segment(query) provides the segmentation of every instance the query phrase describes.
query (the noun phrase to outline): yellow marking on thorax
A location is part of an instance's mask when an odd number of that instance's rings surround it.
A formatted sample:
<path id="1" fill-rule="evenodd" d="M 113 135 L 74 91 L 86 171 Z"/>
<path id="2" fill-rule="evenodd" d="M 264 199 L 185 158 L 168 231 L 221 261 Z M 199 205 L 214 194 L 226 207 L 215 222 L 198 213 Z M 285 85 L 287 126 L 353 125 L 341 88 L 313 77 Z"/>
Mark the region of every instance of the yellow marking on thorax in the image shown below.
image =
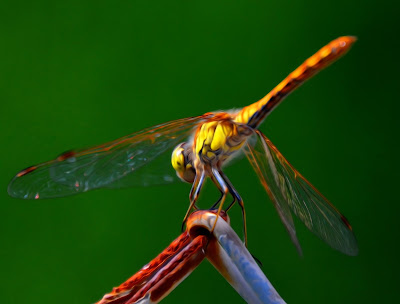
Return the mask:
<path id="1" fill-rule="evenodd" d="M 225 160 L 232 153 L 240 149 L 244 143 L 244 139 L 240 140 L 240 135 L 238 132 L 236 124 L 229 121 L 214 121 L 210 122 L 204 123 L 199 130 L 195 139 L 195 149 L 196 155 L 200 157 L 204 156 L 210 160 Z"/>

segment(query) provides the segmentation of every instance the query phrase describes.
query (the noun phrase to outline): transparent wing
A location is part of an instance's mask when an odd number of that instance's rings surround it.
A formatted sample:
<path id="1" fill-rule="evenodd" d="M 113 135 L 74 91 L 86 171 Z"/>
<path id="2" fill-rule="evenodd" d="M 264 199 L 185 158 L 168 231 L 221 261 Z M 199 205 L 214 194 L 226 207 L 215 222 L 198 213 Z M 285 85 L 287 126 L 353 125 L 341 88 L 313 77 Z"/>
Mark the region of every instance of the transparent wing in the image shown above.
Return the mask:
<path id="1" fill-rule="evenodd" d="M 297 238 L 295 226 L 287 200 L 280 190 L 278 184 L 270 181 L 273 181 L 276 175 L 273 171 L 274 165 L 270 166 L 268 162 L 271 158 L 267 157 L 265 152 L 259 142 L 258 140 L 251 145 L 247 144 L 244 150 L 247 157 L 259 178 L 261 183 L 268 194 L 278 214 L 288 233 L 299 254 L 302 255 L 302 250 Z M 256 133 L 253 139 L 257 139 L 258 135 Z"/>
<path id="2" fill-rule="evenodd" d="M 305 224 L 308 229 L 328 244 L 333 248 L 349 255 L 356 255 L 358 252 L 357 242 L 348 221 L 323 195 L 300 174 L 282 155 L 267 137 L 257 130 L 258 143 L 253 147 L 247 146 L 246 154 L 266 190 L 273 202 L 281 219 L 284 224 L 297 248 L 301 252 L 300 246 L 297 239 L 294 225 L 290 210 Z"/>
<path id="3" fill-rule="evenodd" d="M 170 163 L 170 156 L 167 152 L 172 150 L 176 145 L 187 138 L 198 123 L 212 116 L 214 114 L 206 114 L 202 116 L 182 119 L 166 123 L 140 131 L 105 144 L 88 149 L 66 152 L 54 160 L 30 167 L 18 173 L 9 184 L 8 192 L 11 196 L 26 199 L 50 198 L 66 196 L 102 187 L 117 188 L 131 186 L 169 183 L 175 180 L 175 173 Z M 154 161 L 154 165 L 148 164 Z"/>

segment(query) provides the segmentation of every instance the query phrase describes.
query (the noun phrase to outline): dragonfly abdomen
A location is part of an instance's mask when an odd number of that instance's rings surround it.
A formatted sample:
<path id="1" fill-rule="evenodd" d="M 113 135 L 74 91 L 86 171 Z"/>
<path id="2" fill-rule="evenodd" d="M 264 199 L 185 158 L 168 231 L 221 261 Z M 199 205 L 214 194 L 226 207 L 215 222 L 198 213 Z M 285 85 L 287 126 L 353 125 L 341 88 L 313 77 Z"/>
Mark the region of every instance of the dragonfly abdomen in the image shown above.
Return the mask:
<path id="1" fill-rule="evenodd" d="M 347 52 L 351 46 L 356 40 L 356 38 L 351 36 L 344 36 L 334 40 L 322 48 L 291 73 L 269 93 L 263 98 L 257 102 L 245 107 L 240 111 L 238 113 L 234 121 L 246 124 L 252 128 L 257 128 L 271 111 L 287 96 L 304 82 L 335 61 Z"/>

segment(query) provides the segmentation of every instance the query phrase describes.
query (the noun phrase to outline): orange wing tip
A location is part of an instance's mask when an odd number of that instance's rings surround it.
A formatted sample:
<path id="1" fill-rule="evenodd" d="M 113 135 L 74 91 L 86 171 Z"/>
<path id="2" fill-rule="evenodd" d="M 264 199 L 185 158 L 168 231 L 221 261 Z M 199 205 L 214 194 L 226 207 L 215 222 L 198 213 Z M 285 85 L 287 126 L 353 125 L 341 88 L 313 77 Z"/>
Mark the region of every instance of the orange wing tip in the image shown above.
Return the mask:
<path id="1" fill-rule="evenodd" d="M 354 230 L 352 228 L 352 227 L 350 223 L 345 216 L 341 214 L 341 219 L 343 223 L 347 226 L 350 231 Z"/>
<path id="2" fill-rule="evenodd" d="M 66 160 L 66 159 L 74 157 L 76 154 L 76 152 L 72 150 L 68 151 L 67 151 L 63 153 L 59 156 L 58 155 L 57 160 L 61 162 L 62 161 Z"/>
<path id="3" fill-rule="evenodd" d="M 35 166 L 31 166 L 19 172 L 16 176 L 17 177 L 21 177 L 36 170 L 38 168 Z"/>

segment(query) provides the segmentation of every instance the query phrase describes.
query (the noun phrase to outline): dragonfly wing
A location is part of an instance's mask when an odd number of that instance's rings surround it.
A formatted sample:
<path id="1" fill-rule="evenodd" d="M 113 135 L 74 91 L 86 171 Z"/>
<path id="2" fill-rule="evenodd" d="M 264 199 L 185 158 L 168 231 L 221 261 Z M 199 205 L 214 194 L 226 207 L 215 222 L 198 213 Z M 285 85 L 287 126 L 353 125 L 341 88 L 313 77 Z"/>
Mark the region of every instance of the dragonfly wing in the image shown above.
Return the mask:
<path id="1" fill-rule="evenodd" d="M 258 176 L 261 183 L 268 194 L 277 212 L 289 235 L 299 254 L 302 255 L 302 250 L 296 234 L 296 231 L 291 212 L 286 199 L 281 192 L 277 183 L 271 181 L 275 180 L 276 172 L 275 165 L 269 163 L 271 158 L 267 157 L 262 145 L 260 145 L 259 141 L 257 141 L 251 145 L 247 144 L 244 150 L 249 161 Z M 256 138 L 257 134 L 251 137 Z"/>
<path id="2" fill-rule="evenodd" d="M 93 189 L 105 187 L 113 188 L 140 185 L 158 184 L 172 182 L 175 174 L 171 166 L 164 166 L 164 169 L 168 167 L 167 172 L 161 168 L 144 169 L 148 163 L 157 160 L 162 155 L 173 149 L 176 145 L 187 138 L 198 123 L 212 116 L 212 114 L 206 114 L 202 116 L 182 119 L 166 123 L 140 131 L 105 144 L 88 149 L 66 152 L 54 160 L 27 168 L 16 175 L 9 185 L 8 191 L 11 196 L 20 198 L 29 199 L 60 197 L 87 191 Z M 128 178 L 129 175 L 138 175 L 134 178 Z M 153 174 L 145 176 L 151 172 Z"/>
<path id="3" fill-rule="evenodd" d="M 257 130 L 258 141 L 252 151 L 256 163 L 264 170 L 262 174 L 264 180 L 268 186 L 268 191 L 273 201 L 283 200 L 275 205 L 279 204 L 278 213 L 283 213 L 286 220 L 289 219 L 286 205 L 288 205 L 294 214 L 305 224 L 308 229 L 328 244 L 333 248 L 349 255 L 357 255 L 358 251 L 357 242 L 350 225 L 346 218 L 310 183 L 289 163 L 266 136 Z M 293 221 L 289 222 L 289 227 L 293 226 Z"/>
<path id="4" fill-rule="evenodd" d="M 176 182 L 181 181 L 176 174 L 176 172 L 173 168 L 171 164 L 171 159 L 172 149 L 181 142 L 186 140 L 192 130 L 190 128 L 189 133 L 185 136 L 180 136 L 177 143 L 175 140 L 171 147 L 167 148 L 166 152 L 161 152 L 159 156 L 155 157 L 152 161 L 147 162 L 143 165 L 134 170 L 136 172 L 131 174 L 127 174 L 121 178 L 114 181 L 103 187 L 117 189 L 129 187 L 133 187 L 140 186 L 144 187 L 168 184 Z"/>

